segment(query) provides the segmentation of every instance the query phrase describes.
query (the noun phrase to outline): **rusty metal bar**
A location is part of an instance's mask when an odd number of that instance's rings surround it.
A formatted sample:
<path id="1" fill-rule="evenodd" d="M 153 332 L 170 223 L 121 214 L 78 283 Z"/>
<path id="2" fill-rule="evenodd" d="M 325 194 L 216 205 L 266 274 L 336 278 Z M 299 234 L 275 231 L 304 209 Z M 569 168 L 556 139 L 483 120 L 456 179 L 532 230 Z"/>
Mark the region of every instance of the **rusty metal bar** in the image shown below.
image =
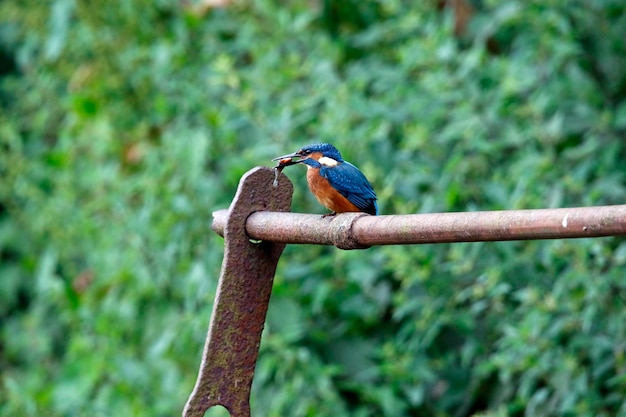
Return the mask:
<path id="1" fill-rule="evenodd" d="M 229 411 L 231 417 L 250 417 L 249 396 L 260 343 L 277 263 L 285 245 L 268 241 L 257 243 L 250 242 L 245 232 L 246 220 L 252 212 L 262 210 L 285 211 L 290 209 L 293 187 L 288 178 L 280 173 L 280 183 L 273 187 L 274 171 L 265 167 L 252 169 L 241 178 L 237 192 L 228 211 L 228 219 L 224 225 L 225 241 L 224 259 L 197 381 L 183 412 L 183 417 L 202 417 L 208 408 L 220 404 Z"/>
<path id="2" fill-rule="evenodd" d="M 626 205 L 548 209 L 491 211 L 477 212 L 371 216 L 361 213 L 346 213 L 331 217 L 323 218 L 319 215 L 291 213 L 257 212 L 250 215 L 246 223 L 246 234 L 253 239 L 284 243 L 333 245 L 345 249 L 364 248 L 375 245 L 521 240 L 596 237 L 626 235 Z M 222 236 L 227 214 L 225 210 L 213 212 L 213 230 Z"/>

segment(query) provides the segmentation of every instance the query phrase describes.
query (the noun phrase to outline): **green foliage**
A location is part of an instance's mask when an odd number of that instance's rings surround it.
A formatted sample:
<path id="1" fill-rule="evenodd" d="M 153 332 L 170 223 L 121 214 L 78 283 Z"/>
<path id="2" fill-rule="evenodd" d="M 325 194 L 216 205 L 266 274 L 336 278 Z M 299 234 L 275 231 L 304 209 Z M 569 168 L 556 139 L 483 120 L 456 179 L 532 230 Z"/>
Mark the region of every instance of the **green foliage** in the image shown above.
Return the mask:
<path id="1" fill-rule="evenodd" d="M 121 2 L 46 1 L 0 1 L 0 290 L 0 416 L 178 415 L 193 386 L 221 263 L 223 241 L 209 230 L 212 210 L 228 206 L 242 173 L 309 142 L 330 141 L 365 172 L 378 192 L 382 214 L 621 204 L 626 200 L 626 15 L 622 1 L 483 1 L 462 39 L 455 38 L 451 13 L 428 2 L 239 2 L 201 15 L 173 0 Z M 289 246 L 280 262 L 253 389 L 252 403 L 255 416 L 626 416 L 626 241 L 616 238 L 554 241 L 381 247 L 351 253 L 325 247 Z M 306 191 L 301 166 L 287 169 L 296 186 L 293 211 L 324 212 Z"/>

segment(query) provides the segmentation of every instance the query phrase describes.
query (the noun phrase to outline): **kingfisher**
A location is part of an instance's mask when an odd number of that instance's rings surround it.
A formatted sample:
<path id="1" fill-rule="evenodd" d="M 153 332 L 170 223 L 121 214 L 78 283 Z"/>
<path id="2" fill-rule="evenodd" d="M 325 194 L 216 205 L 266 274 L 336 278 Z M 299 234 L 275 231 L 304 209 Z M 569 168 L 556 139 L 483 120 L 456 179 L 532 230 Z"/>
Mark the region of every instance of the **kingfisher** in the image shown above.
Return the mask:
<path id="1" fill-rule="evenodd" d="M 272 159 L 278 162 L 277 169 L 281 169 L 287 166 L 302 163 L 307 166 L 307 183 L 312 193 L 320 203 L 332 212 L 322 217 L 331 216 L 345 212 L 364 212 L 374 216 L 378 214 L 377 196 L 364 174 L 356 167 L 343 159 L 339 151 L 332 145 L 328 143 L 319 143 L 305 146 L 296 152 Z"/>

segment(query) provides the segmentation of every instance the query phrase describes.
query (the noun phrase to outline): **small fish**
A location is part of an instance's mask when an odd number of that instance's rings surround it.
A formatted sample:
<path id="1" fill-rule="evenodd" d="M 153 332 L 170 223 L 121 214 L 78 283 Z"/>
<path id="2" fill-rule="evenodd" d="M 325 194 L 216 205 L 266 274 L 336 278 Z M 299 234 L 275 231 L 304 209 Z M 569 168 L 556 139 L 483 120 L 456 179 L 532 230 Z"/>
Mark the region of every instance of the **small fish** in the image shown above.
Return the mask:
<path id="1" fill-rule="evenodd" d="M 298 163 L 298 161 L 293 161 L 293 158 L 284 158 L 279 160 L 277 164 L 274 168 L 275 178 L 273 182 L 273 187 L 277 187 L 278 186 L 278 182 L 279 174 L 285 167 Z"/>

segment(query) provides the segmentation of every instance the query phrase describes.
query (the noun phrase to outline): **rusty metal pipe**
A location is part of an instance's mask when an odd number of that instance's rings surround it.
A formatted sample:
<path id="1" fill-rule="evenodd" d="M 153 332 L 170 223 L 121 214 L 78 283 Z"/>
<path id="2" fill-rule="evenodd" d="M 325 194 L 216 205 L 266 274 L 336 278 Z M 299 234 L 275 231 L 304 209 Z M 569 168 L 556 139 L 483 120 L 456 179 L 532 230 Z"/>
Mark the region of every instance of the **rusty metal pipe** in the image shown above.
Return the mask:
<path id="1" fill-rule="evenodd" d="M 252 239 L 294 244 L 314 244 L 333 245 L 345 249 L 364 248 L 375 245 L 440 243 L 545 239 L 594 237 L 626 235 L 626 205 L 547 209 L 422 214 L 370 216 L 362 213 L 346 213 L 331 217 L 323 218 L 319 215 L 260 211 L 250 215 L 246 222 L 246 233 Z M 222 236 L 228 212 L 222 209 L 213 213 L 212 229 Z"/>

